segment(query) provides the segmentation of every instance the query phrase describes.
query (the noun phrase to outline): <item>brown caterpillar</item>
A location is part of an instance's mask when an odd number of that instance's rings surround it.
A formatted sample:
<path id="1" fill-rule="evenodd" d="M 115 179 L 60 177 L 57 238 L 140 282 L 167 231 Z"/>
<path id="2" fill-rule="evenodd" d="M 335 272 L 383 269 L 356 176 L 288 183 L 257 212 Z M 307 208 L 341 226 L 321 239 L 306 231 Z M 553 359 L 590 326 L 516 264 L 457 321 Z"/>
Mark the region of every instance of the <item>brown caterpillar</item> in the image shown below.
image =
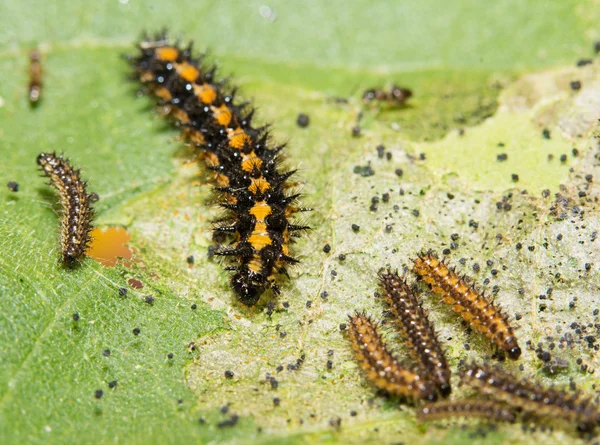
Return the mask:
<path id="1" fill-rule="evenodd" d="M 31 106 L 36 106 L 39 102 L 41 97 L 42 87 L 42 75 L 43 73 L 41 63 L 41 55 L 38 49 L 35 48 L 31 50 L 29 59 L 30 61 L 30 65 L 29 70 L 30 74 L 30 78 L 28 94 L 29 101 Z"/>
<path id="2" fill-rule="evenodd" d="M 349 317 L 349 335 L 355 355 L 367 377 L 375 386 L 397 396 L 405 396 L 415 399 L 422 399 L 433 401 L 437 399 L 436 387 L 424 375 L 401 366 L 396 359 L 388 350 L 381 336 L 378 332 L 377 324 L 364 314 L 358 313 Z"/>
<path id="3" fill-rule="evenodd" d="M 62 209 L 61 247 L 62 253 L 62 262 L 68 267 L 73 267 L 85 256 L 85 252 L 91 240 L 90 232 L 93 228 L 92 221 L 94 213 L 91 203 L 94 199 L 95 194 L 88 194 L 86 190 L 87 183 L 80 178 L 80 171 L 73 169 L 68 160 L 53 153 L 41 153 L 37 158 L 37 162 L 40 166 L 45 176 L 50 177 L 50 184 L 58 190 Z"/>
<path id="4" fill-rule="evenodd" d="M 371 88 L 364 91 L 363 96 L 363 100 L 365 103 L 380 102 L 387 103 L 393 106 L 401 106 L 405 105 L 407 101 L 413 94 L 412 90 L 394 85 L 388 90 L 377 88 Z"/>
<path id="5" fill-rule="evenodd" d="M 429 403 L 420 408 L 417 413 L 417 418 L 422 421 L 428 421 L 444 419 L 453 417 L 476 418 L 483 418 L 492 421 L 514 423 L 516 419 L 515 413 L 505 405 L 494 401 L 476 400 L 458 400 L 454 401 L 445 401 L 433 403 Z"/>
<path id="6" fill-rule="evenodd" d="M 558 418 L 577 423 L 577 429 L 581 432 L 591 432 L 600 420 L 598 408 L 590 398 L 582 398 L 580 393 L 570 393 L 550 388 L 546 388 L 532 382 L 525 382 L 508 373 L 487 366 L 472 364 L 460 373 L 461 381 L 483 393 L 491 396 L 512 406 L 521 408 L 536 417 Z"/>
<path id="7" fill-rule="evenodd" d="M 414 262 L 413 271 L 430 286 L 433 291 L 441 295 L 444 303 L 451 305 L 453 311 L 459 313 L 463 319 L 469 323 L 474 329 L 484 335 L 514 360 L 518 359 L 521 354 L 513 328 L 509 325 L 507 316 L 472 285 L 467 284 L 464 278 L 458 275 L 453 268 L 449 268 L 444 262 L 439 260 L 435 254 L 430 252 L 419 256 Z"/>
<path id="8" fill-rule="evenodd" d="M 424 310 L 419 304 L 416 296 L 405 280 L 389 270 L 380 274 L 380 282 L 384 292 L 384 296 L 395 316 L 400 321 L 399 326 L 403 335 L 408 341 L 413 357 L 418 361 L 429 378 L 436 386 L 441 395 L 445 397 L 451 393 L 450 378 L 451 373 L 446 359 L 433 325 L 429 320 Z"/>

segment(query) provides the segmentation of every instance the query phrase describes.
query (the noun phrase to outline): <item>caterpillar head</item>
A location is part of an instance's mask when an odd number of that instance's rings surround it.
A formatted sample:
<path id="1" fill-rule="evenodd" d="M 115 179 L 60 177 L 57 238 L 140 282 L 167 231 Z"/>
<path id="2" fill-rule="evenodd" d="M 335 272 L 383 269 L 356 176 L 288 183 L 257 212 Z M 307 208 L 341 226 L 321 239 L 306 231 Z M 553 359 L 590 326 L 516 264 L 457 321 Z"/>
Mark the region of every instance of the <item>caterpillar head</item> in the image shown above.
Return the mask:
<path id="1" fill-rule="evenodd" d="M 513 336 L 509 336 L 505 341 L 505 348 L 504 348 L 508 355 L 510 359 L 515 360 L 517 360 L 520 356 L 522 351 L 521 350 L 517 343 L 517 339 Z"/>
<path id="2" fill-rule="evenodd" d="M 267 278 L 261 274 L 253 272 L 246 268 L 242 268 L 231 278 L 231 285 L 239 300 L 246 306 L 252 306 L 256 304 L 260 297 L 269 286 L 270 284 Z"/>

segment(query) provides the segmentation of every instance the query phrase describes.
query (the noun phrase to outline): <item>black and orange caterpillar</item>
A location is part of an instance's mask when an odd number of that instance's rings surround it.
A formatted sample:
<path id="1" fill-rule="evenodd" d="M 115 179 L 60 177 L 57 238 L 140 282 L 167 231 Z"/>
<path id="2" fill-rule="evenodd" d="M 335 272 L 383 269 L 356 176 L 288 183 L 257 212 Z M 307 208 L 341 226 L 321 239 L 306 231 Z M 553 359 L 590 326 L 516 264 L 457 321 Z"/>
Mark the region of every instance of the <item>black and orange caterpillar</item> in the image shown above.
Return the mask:
<path id="1" fill-rule="evenodd" d="M 467 283 L 464 277 L 459 276 L 453 268 L 449 268 L 444 261 L 440 260 L 432 251 L 421 254 L 414 262 L 413 270 L 422 280 L 430 286 L 432 290 L 442 296 L 442 302 L 451 305 L 453 311 L 457 313 L 477 331 L 484 335 L 494 343 L 512 359 L 516 360 L 520 357 L 521 353 L 514 330 L 508 321 L 507 315 L 502 312 L 500 308 L 486 298 L 483 293 Z"/>
<path id="2" fill-rule="evenodd" d="M 294 174 L 294 170 L 284 171 L 280 170 L 282 145 L 272 147 L 266 127 L 255 128 L 251 122 L 255 111 L 235 102 L 235 89 L 228 88 L 225 82 L 215 80 L 216 67 L 203 66 L 203 56 L 193 56 L 192 44 L 184 48 L 177 44 L 169 43 L 166 32 L 150 37 L 144 36 L 138 44 L 138 54 L 128 57 L 135 70 L 135 76 L 158 98 L 163 109 L 180 129 L 185 140 L 197 149 L 199 156 L 212 172 L 216 191 L 222 199 L 220 204 L 228 214 L 214 229 L 216 234 L 233 236 L 233 244 L 229 247 L 218 245 L 213 253 L 231 258 L 233 264 L 226 269 L 236 272 L 231 279 L 231 286 L 243 304 L 254 305 L 266 289 L 270 288 L 276 293 L 280 292 L 274 278 L 277 273 L 286 273 L 285 266 L 299 262 L 289 254 L 290 239 L 310 227 L 291 223 L 290 218 L 294 213 L 304 210 L 296 205 L 299 194 L 289 192 L 292 185 L 288 180 Z"/>
<path id="3" fill-rule="evenodd" d="M 442 396 L 447 397 L 451 392 L 450 378 L 451 373 L 443 350 L 434 327 L 418 300 L 413 290 L 399 274 L 389 271 L 379 273 L 380 283 L 383 290 L 383 295 L 396 319 L 402 334 L 409 344 L 409 348 L 415 360 L 419 362 L 423 370 L 435 385 Z"/>

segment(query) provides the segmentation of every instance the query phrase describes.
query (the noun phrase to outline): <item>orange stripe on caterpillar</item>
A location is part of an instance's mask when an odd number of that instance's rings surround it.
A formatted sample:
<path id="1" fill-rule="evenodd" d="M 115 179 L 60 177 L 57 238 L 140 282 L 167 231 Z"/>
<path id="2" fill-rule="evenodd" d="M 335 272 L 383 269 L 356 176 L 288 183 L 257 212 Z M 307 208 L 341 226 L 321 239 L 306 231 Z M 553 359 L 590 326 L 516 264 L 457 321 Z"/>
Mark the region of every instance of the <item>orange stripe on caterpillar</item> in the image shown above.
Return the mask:
<path id="1" fill-rule="evenodd" d="M 232 111 L 224 104 L 217 107 L 210 107 L 216 120 L 221 126 L 226 127 L 229 125 L 232 119 Z"/>
<path id="2" fill-rule="evenodd" d="M 431 421 L 456 417 L 471 418 L 483 418 L 492 421 L 514 423 L 516 419 L 516 415 L 514 411 L 505 405 L 494 401 L 476 400 L 457 400 L 453 401 L 444 401 L 433 403 L 429 403 L 418 409 L 417 414 L 417 418 L 421 421 Z"/>
<path id="3" fill-rule="evenodd" d="M 251 183 L 248 187 L 248 189 L 252 194 L 262 193 L 266 192 L 270 187 L 270 185 L 268 181 L 267 181 L 262 177 L 261 177 L 257 179 L 251 179 Z"/>
<path id="4" fill-rule="evenodd" d="M 217 92 L 213 86 L 205 83 L 199 85 L 195 83 L 193 87 L 194 89 L 194 93 L 201 103 L 208 105 L 214 103 L 217 98 Z"/>
<path id="5" fill-rule="evenodd" d="M 401 278 L 395 273 L 388 271 L 380 274 L 380 282 L 383 289 L 383 295 L 396 319 L 403 336 L 409 343 L 409 349 L 415 359 L 420 363 L 423 370 L 434 383 L 441 395 L 445 397 L 451 393 L 450 378 L 450 370 L 442 348 L 432 323 L 418 301 L 416 296 L 405 280 Z"/>
<path id="6" fill-rule="evenodd" d="M 88 194 L 86 188 L 87 183 L 80 178 L 80 171 L 73 168 L 67 159 L 52 153 L 41 153 L 37 158 L 37 163 L 41 168 L 44 175 L 50 178 L 50 184 L 56 188 L 58 192 L 62 209 L 61 240 L 62 262 L 69 267 L 74 267 L 83 258 L 91 240 L 90 233 L 93 227 L 92 222 L 94 212 L 91 201 L 98 197 L 94 194 Z"/>
<path id="7" fill-rule="evenodd" d="M 178 59 L 179 55 L 179 49 L 172 47 L 167 46 L 163 47 L 156 48 L 156 55 L 158 59 L 167 62 L 174 62 Z"/>
<path id="8" fill-rule="evenodd" d="M 233 130 L 228 130 L 229 145 L 233 148 L 241 150 L 245 147 L 251 143 L 251 139 L 244 131 L 244 130 L 239 127 Z"/>
<path id="9" fill-rule="evenodd" d="M 358 313 L 349 317 L 349 337 L 356 357 L 368 380 L 372 382 L 377 387 L 397 396 L 404 396 L 416 399 L 422 399 L 433 401 L 437 399 L 435 387 L 424 375 L 401 366 L 396 358 L 388 351 L 375 323 L 364 314 Z"/>
<path id="10" fill-rule="evenodd" d="M 241 165 L 242 170 L 248 172 L 252 172 L 256 170 L 260 170 L 262 166 L 263 162 L 259 157 L 258 158 L 253 150 L 249 155 L 244 155 Z"/>
<path id="11" fill-rule="evenodd" d="M 584 398 L 581 393 L 569 393 L 551 388 L 545 388 L 535 383 L 521 380 L 514 376 L 499 369 L 483 365 L 472 364 L 460 372 L 461 382 L 470 386 L 482 393 L 490 396 L 511 406 L 520 408 L 536 417 L 542 418 L 561 419 L 577 423 L 578 430 L 582 432 L 591 432 L 597 425 L 600 419 L 600 415 L 596 404 L 592 402 L 592 397 Z"/>
<path id="12" fill-rule="evenodd" d="M 469 323 L 474 329 L 484 335 L 506 353 L 512 359 L 517 360 L 521 353 L 513 328 L 509 325 L 507 316 L 480 292 L 466 282 L 464 278 L 458 275 L 455 270 L 448 267 L 444 262 L 439 260 L 435 254 L 430 252 L 419 256 L 414 262 L 413 270 L 423 281 L 429 285 L 434 292 L 442 296 L 442 302 L 451 305 L 453 311 L 459 313 L 463 319 Z"/>
<path id="13" fill-rule="evenodd" d="M 174 65 L 177 72 L 181 77 L 183 79 L 191 83 L 195 82 L 201 74 L 199 70 L 194 66 L 187 62 L 180 63 L 175 63 Z"/>

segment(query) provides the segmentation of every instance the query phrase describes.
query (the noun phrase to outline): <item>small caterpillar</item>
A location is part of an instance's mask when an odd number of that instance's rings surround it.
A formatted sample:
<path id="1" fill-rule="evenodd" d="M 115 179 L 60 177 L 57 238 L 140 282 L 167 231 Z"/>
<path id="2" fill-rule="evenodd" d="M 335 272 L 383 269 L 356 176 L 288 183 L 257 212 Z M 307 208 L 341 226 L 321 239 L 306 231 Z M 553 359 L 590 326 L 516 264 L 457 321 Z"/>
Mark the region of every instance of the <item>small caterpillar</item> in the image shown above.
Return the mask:
<path id="1" fill-rule="evenodd" d="M 531 382 L 522 381 L 510 374 L 487 366 L 473 364 L 460 372 L 461 382 L 465 383 L 481 392 L 515 407 L 519 407 L 537 417 L 543 417 L 566 420 L 577 423 L 577 427 L 580 432 L 591 432 L 599 422 L 600 418 L 597 406 L 592 402 L 591 398 L 583 399 L 580 393 L 568 393 L 550 388 L 546 388 Z"/>
<path id="2" fill-rule="evenodd" d="M 139 54 L 129 58 L 137 77 L 160 101 L 164 109 L 181 129 L 183 137 L 198 150 L 199 156 L 213 173 L 215 188 L 222 198 L 220 205 L 228 211 L 226 217 L 214 229 L 216 234 L 232 237 L 232 246 L 218 245 L 213 254 L 230 258 L 233 264 L 226 269 L 235 272 L 229 283 L 243 305 L 254 305 L 266 289 L 270 288 L 276 293 L 280 292 L 274 276 L 279 273 L 286 274 L 285 265 L 299 262 L 289 254 L 289 246 L 301 231 L 309 230 L 308 226 L 293 224 L 290 218 L 294 213 L 305 210 L 294 205 L 301 194 L 288 192 L 294 185 L 287 181 L 296 171 L 280 171 L 282 145 L 272 147 L 266 127 L 254 128 L 251 123 L 254 111 L 234 102 L 235 90 L 227 91 L 225 83 L 215 81 L 215 67 L 202 66 L 202 57 L 193 57 L 191 43 L 186 49 L 169 43 L 164 32 L 152 38 L 145 37 L 138 45 Z"/>
<path id="3" fill-rule="evenodd" d="M 431 381 L 435 383 L 440 394 L 445 397 L 451 393 L 450 378 L 450 370 L 433 325 L 429 320 L 425 311 L 419 304 L 416 296 L 405 280 L 389 270 L 380 274 L 380 283 L 384 290 L 384 296 L 396 318 L 400 321 L 399 326 L 404 337 L 408 340 L 411 351 L 415 359 L 419 362 Z"/>
<path id="4" fill-rule="evenodd" d="M 423 374 L 402 367 L 394 356 L 388 351 L 375 323 L 364 314 L 358 313 L 349 317 L 349 335 L 355 355 L 367 377 L 375 386 L 397 396 L 405 396 L 417 399 L 422 399 L 433 401 L 437 399 L 436 387 Z"/>
<path id="5" fill-rule="evenodd" d="M 55 187 L 58 191 L 62 208 L 61 241 L 62 261 L 67 267 L 73 267 L 85 256 L 85 252 L 91 240 L 90 232 L 93 227 L 92 222 L 94 211 L 91 204 L 94 199 L 95 194 L 88 194 L 86 190 L 87 183 L 80 178 L 80 171 L 73 169 L 68 160 L 53 153 L 41 153 L 37 158 L 37 162 L 40 166 L 44 175 L 50 178 L 50 184 Z"/>
<path id="6" fill-rule="evenodd" d="M 363 94 L 363 100 L 365 103 L 380 102 L 388 102 L 390 105 L 399 106 L 405 105 L 406 102 L 413 94 L 412 90 L 393 85 L 389 91 L 383 89 L 375 88 L 367 89 Z"/>
<path id="7" fill-rule="evenodd" d="M 451 305 L 453 311 L 459 313 L 463 319 L 469 323 L 474 329 L 484 335 L 514 360 L 518 359 L 521 354 L 521 350 L 519 346 L 512 327 L 508 324 L 508 317 L 473 286 L 468 285 L 464 278 L 459 276 L 454 269 L 449 268 L 444 262 L 440 260 L 431 252 L 419 256 L 414 262 L 413 271 L 430 286 L 433 291 L 441 295 L 444 303 Z"/>
<path id="8" fill-rule="evenodd" d="M 513 410 L 502 404 L 494 401 L 476 400 L 457 400 L 455 401 L 444 401 L 433 403 L 429 403 L 420 408 L 417 413 L 417 418 L 422 421 L 428 421 L 444 419 L 453 417 L 476 418 L 482 418 L 493 421 L 512 423 L 516 422 L 516 416 Z"/>
<path id="9" fill-rule="evenodd" d="M 43 86 L 42 79 L 41 55 L 38 49 L 35 48 L 31 50 L 29 59 L 30 61 L 29 74 L 30 72 L 30 78 L 28 94 L 29 101 L 31 106 L 36 106 L 39 102 L 41 98 L 42 86 Z"/>

